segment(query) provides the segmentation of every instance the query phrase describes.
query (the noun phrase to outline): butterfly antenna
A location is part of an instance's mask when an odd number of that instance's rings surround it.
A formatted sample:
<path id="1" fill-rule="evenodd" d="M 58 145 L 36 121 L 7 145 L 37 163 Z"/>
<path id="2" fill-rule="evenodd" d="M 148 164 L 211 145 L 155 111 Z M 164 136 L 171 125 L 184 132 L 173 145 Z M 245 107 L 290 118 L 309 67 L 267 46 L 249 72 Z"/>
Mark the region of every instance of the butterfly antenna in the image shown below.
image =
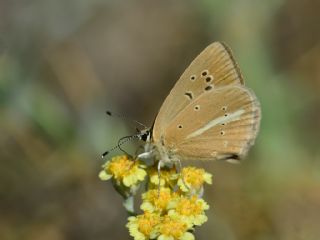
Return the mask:
<path id="1" fill-rule="evenodd" d="M 102 158 L 103 158 L 111 152 L 117 149 L 119 149 L 127 155 L 131 155 L 129 154 L 125 151 L 125 150 L 121 148 L 122 145 L 136 138 L 139 138 L 140 135 L 138 134 L 136 135 L 126 136 L 119 139 L 118 144 L 114 147 L 107 151 L 102 154 Z"/>
<path id="2" fill-rule="evenodd" d="M 143 127 L 144 128 L 148 128 L 147 126 L 140 122 L 136 120 L 127 118 L 126 116 L 118 114 L 115 114 L 110 111 L 106 111 L 106 114 L 109 116 L 113 116 L 124 120 L 133 122 Z"/>

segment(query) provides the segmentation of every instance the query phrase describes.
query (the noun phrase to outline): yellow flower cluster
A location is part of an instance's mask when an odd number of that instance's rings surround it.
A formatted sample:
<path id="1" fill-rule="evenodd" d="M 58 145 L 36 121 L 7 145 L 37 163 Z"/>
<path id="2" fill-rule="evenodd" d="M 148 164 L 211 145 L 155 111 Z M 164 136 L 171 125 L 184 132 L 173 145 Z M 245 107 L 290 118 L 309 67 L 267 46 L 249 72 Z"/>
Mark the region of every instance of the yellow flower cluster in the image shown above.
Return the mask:
<path id="1" fill-rule="evenodd" d="M 108 180 L 112 178 L 117 181 L 117 184 L 120 185 L 122 184 L 127 187 L 131 187 L 138 184 L 140 182 L 142 182 L 147 174 L 145 170 L 146 166 L 139 161 L 131 159 L 126 155 L 117 156 L 112 158 L 111 161 L 106 162 L 103 166 L 103 170 L 99 174 L 100 180 Z"/>
<path id="2" fill-rule="evenodd" d="M 209 173 L 205 172 L 205 170 L 200 168 L 191 167 L 187 167 L 182 169 L 181 177 L 178 180 L 177 184 L 183 192 L 189 192 L 191 189 L 193 192 L 198 194 L 201 190 L 202 192 L 203 184 L 205 184 L 203 183 L 212 184 L 212 175 Z"/>
<path id="3" fill-rule="evenodd" d="M 194 239 L 193 231 L 195 226 L 199 226 L 206 222 L 207 218 L 204 212 L 205 210 L 209 209 L 208 204 L 202 199 L 197 196 L 187 196 L 181 191 L 173 192 L 172 189 L 166 188 L 161 188 L 160 190 L 152 189 L 142 195 L 143 202 L 141 208 L 144 212 L 144 213 L 135 217 L 129 217 L 129 222 L 127 225 L 131 236 L 136 240 L 158 239 L 159 240 L 190 240 Z"/>
<path id="4" fill-rule="evenodd" d="M 195 226 L 199 226 L 208 221 L 204 211 L 209 209 L 209 205 L 201 198 L 204 183 L 211 184 L 212 175 L 199 168 L 189 167 L 183 168 L 178 174 L 175 168 L 169 168 L 165 167 L 158 173 L 156 166 L 147 167 L 139 161 L 130 159 L 126 156 L 119 156 L 113 158 L 103 166 L 103 170 L 100 173 L 100 179 L 105 180 L 112 178 L 117 181 L 118 184 L 122 184 L 127 187 L 134 186 L 143 181 L 148 174 L 147 191 L 142 194 L 142 203 L 140 207 L 143 213 L 139 215 L 129 217 L 127 227 L 131 236 L 136 240 L 147 240 L 151 239 L 164 240 L 194 240 L 193 234 Z"/>

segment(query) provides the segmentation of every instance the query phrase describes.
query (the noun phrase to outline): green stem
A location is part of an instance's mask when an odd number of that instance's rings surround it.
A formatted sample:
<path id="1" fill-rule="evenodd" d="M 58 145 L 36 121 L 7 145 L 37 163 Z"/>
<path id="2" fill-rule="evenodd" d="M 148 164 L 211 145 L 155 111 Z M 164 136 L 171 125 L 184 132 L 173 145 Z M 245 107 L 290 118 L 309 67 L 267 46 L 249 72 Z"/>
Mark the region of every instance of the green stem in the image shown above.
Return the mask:
<path id="1" fill-rule="evenodd" d="M 129 196 L 129 197 L 125 199 L 124 198 L 123 205 L 127 211 L 130 216 L 133 216 L 137 214 L 135 214 L 134 205 L 134 198 L 133 196 Z"/>

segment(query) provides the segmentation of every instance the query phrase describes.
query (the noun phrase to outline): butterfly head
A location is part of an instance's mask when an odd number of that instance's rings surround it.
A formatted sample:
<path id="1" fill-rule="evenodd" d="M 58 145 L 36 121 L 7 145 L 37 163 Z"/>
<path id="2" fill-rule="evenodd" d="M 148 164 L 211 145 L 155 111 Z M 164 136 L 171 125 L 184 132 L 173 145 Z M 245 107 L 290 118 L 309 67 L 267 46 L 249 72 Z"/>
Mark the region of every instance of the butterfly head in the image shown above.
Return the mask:
<path id="1" fill-rule="evenodd" d="M 138 138 L 143 141 L 148 142 L 150 142 L 151 138 L 151 129 L 149 128 L 145 128 L 147 129 L 139 130 Z"/>

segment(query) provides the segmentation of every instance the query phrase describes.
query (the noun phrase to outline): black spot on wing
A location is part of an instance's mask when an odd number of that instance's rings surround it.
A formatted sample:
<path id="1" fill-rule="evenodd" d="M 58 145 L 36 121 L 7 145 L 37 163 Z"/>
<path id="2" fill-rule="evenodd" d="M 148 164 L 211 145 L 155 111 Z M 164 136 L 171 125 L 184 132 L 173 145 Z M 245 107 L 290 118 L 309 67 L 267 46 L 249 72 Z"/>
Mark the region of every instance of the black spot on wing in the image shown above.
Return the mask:
<path id="1" fill-rule="evenodd" d="M 205 87 L 205 91 L 208 91 L 212 89 L 212 86 L 210 85 Z"/>
<path id="2" fill-rule="evenodd" d="M 191 100 L 193 99 L 193 95 L 192 92 L 186 92 L 185 95 L 186 96 Z"/>

